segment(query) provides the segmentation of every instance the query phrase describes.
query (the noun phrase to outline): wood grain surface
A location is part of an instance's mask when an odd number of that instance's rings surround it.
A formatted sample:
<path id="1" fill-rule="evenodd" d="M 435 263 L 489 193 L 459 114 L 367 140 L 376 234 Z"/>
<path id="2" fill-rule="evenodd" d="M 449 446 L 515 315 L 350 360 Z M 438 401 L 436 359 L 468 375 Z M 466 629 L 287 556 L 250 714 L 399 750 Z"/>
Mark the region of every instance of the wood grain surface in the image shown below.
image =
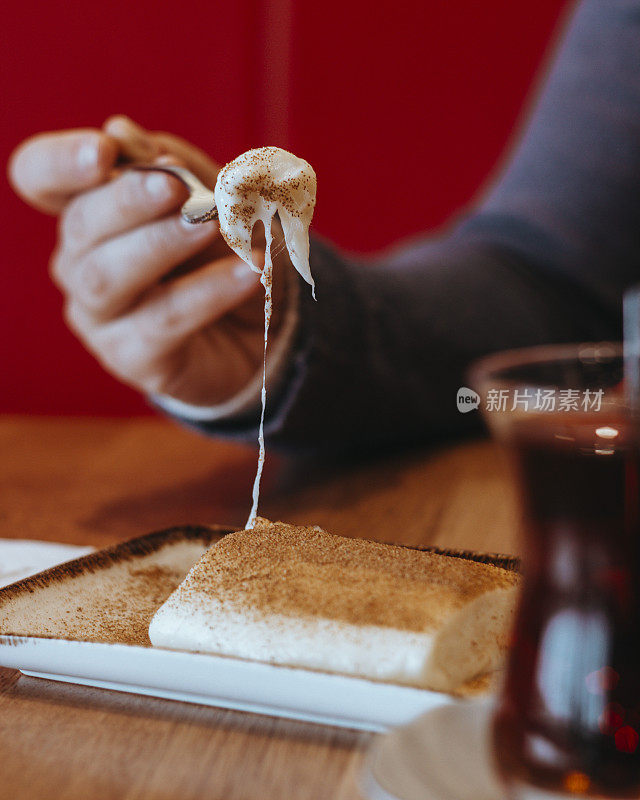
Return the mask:
<path id="1" fill-rule="evenodd" d="M 373 735 L 45 681 L 0 668 L 0 800 L 148 798 L 227 800 L 358 800 L 358 773 Z M 152 530 L 187 523 L 244 524 L 248 511 L 256 456 L 254 448 L 206 439 L 160 419 L 107 420 L 6 417 L 0 421 L 1 474 L 0 537 L 32 538 L 102 546 Z M 480 441 L 432 451 L 418 451 L 341 465 L 269 456 L 267 461 L 261 514 L 270 518 L 321 525 L 333 533 L 399 542 L 517 553 L 514 490 L 504 456 L 490 442 Z"/>

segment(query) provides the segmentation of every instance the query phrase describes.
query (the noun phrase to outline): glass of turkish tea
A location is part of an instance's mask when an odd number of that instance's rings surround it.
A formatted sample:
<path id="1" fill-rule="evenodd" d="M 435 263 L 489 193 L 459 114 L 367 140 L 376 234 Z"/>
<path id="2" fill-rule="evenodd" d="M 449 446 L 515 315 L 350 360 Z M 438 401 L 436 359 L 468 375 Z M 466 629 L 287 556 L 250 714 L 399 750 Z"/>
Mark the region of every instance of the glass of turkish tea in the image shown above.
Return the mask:
<path id="1" fill-rule="evenodd" d="M 532 348 L 489 356 L 477 364 L 470 377 L 481 398 L 483 414 L 493 435 L 508 448 L 518 480 L 522 517 L 523 585 L 506 675 L 494 716 L 492 728 L 494 761 L 510 798 L 517 800 L 575 796 L 593 798 L 636 798 L 640 796 L 640 428 L 637 410 L 624 394 L 622 345 L 590 344 Z"/>

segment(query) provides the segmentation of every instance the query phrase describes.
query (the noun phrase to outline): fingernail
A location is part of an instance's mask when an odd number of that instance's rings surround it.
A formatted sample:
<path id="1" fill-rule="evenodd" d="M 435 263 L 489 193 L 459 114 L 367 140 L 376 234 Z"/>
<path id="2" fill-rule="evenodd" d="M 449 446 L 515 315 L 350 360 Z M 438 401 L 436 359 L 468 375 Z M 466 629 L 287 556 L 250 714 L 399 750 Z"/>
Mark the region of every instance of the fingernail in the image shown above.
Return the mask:
<path id="1" fill-rule="evenodd" d="M 169 179 L 163 174 L 156 172 L 150 172 L 144 179 L 144 186 L 147 193 L 153 197 L 159 198 L 167 196 L 169 193 Z"/>
<path id="2" fill-rule="evenodd" d="M 89 170 L 97 167 L 98 161 L 98 142 L 95 140 L 85 140 L 80 146 L 77 152 L 77 166 L 82 170 Z"/>

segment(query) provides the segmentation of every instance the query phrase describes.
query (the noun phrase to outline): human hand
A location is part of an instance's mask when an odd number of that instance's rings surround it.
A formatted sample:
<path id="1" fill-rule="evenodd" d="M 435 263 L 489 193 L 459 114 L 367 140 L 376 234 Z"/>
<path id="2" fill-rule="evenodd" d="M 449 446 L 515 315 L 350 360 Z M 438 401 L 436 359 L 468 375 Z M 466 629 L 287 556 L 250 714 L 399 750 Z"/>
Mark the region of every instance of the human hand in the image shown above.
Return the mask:
<path id="1" fill-rule="evenodd" d="M 9 163 L 9 177 L 16 191 L 33 207 L 59 216 L 58 240 L 50 264 L 52 277 L 65 296 L 65 317 L 69 326 L 107 370 L 126 383 L 146 393 L 166 395 L 190 404 L 209 406 L 224 402 L 245 387 L 261 366 L 263 347 L 263 303 L 258 276 L 223 243 L 216 221 L 193 226 L 183 222 L 178 211 L 187 194 L 181 183 L 165 173 L 128 171 L 115 175 L 122 159 L 151 161 L 163 155 L 191 169 L 205 184 L 213 187 L 219 168 L 203 151 L 171 134 L 147 132 L 127 118 L 119 116 L 108 119 L 102 130 L 86 129 L 40 134 L 19 145 Z M 276 333 L 285 299 L 284 271 L 288 260 L 286 252 L 274 258 L 274 313 L 272 325 Z M 256 263 L 263 263 L 264 239 L 256 241 Z"/>

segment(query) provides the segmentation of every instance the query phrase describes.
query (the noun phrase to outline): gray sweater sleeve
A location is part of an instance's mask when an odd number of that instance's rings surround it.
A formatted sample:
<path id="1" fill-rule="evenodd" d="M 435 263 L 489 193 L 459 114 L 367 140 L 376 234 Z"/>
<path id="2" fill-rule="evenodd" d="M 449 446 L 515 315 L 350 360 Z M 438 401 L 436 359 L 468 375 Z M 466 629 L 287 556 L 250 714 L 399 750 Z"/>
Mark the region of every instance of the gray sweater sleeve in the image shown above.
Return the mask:
<path id="1" fill-rule="evenodd" d="M 265 429 L 270 445 L 297 447 L 367 447 L 399 442 L 430 441 L 463 434 L 479 424 L 478 414 L 458 414 L 454 397 L 472 360 L 500 349 L 547 343 L 621 337 L 621 294 L 626 286 L 640 279 L 640 0 L 585 0 L 574 13 L 523 136 L 498 180 L 477 207 L 441 238 L 417 240 L 369 261 L 350 259 L 316 238 L 312 245 L 312 269 L 317 285 L 317 303 L 302 286 L 299 336 L 287 379 L 279 395 L 270 399 Z M 254 440 L 258 419 L 245 418 L 195 426 L 205 433 Z"/>

